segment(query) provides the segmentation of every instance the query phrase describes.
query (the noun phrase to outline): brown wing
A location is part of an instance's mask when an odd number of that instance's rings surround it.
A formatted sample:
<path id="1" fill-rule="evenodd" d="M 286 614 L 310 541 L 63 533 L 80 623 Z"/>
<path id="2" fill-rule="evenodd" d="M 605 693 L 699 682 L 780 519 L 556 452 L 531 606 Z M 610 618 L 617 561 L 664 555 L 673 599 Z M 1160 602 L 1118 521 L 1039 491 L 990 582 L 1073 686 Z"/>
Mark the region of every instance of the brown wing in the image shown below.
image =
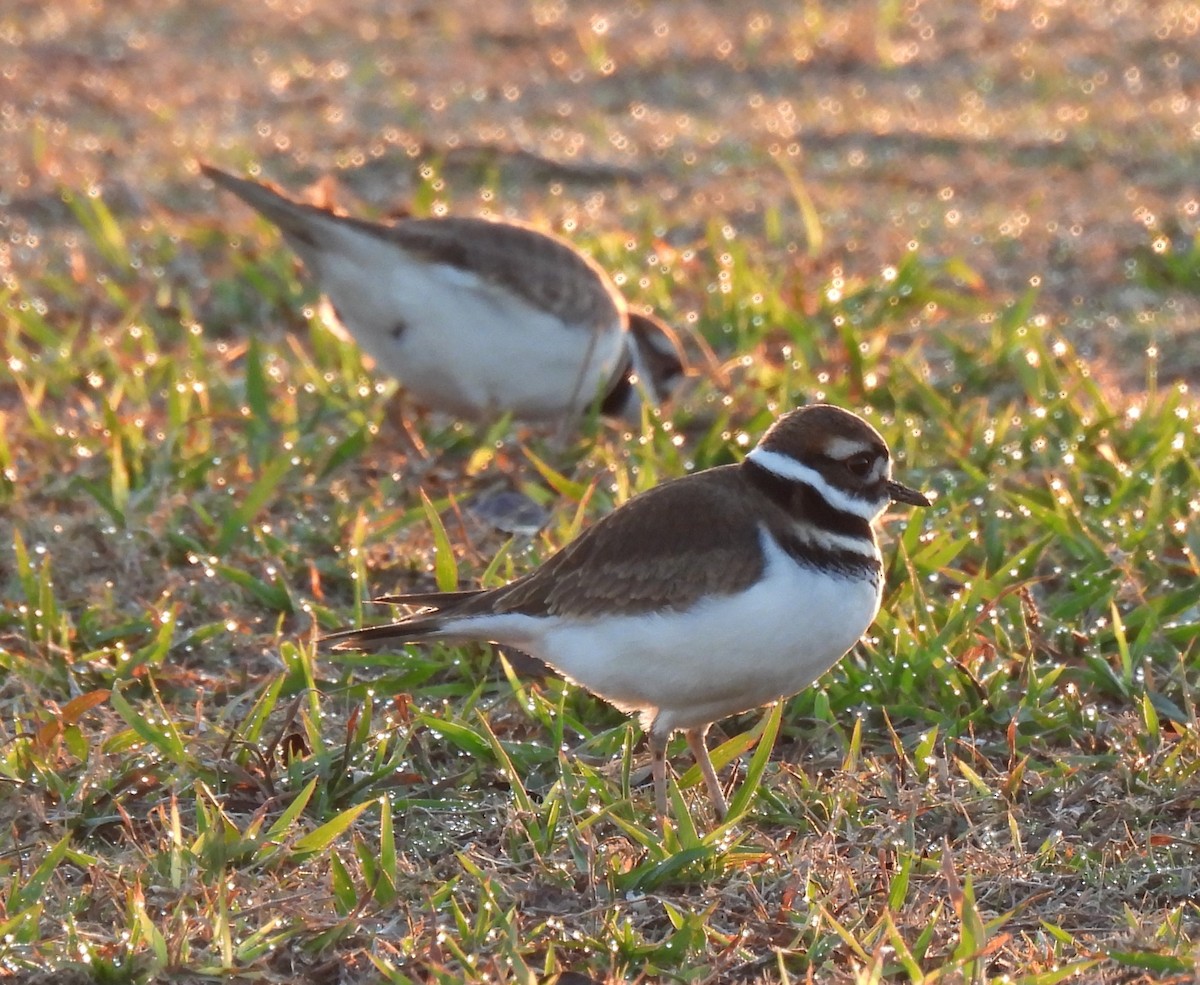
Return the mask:
<path id="1" fill-rule="evenodd" d="M 533 306 L 551 311 L 570 325 L 580 325 L 599 330 L 606 329 L 624 317 L 625 303 L 601 269 L 591 260 L 557 237 L 520 224 L 468 217 L 449 217 L 434 219 L 404 219 L 387 229 L 387 237 L 403 248 L 433 262 L 470 271 L 523 298 Z"/>
<path id="2" fill-rule="evenodd" d="M 683 610 L 704 596 L 741 591 L 761 575 L 764 563 L 759 537 L 759 516 L 754 511 L 758 495 L 742 481 L 736 465 L 711 470 L 665 484 L 640 495 L 607 516 L 533 572 L 506 588 L 487 593 L 490 612 L 516 612 L 587 617 L 616 610 L 632 614 L 653 610 Z M 455 614 L 472 607 L 469 602 Z"/>

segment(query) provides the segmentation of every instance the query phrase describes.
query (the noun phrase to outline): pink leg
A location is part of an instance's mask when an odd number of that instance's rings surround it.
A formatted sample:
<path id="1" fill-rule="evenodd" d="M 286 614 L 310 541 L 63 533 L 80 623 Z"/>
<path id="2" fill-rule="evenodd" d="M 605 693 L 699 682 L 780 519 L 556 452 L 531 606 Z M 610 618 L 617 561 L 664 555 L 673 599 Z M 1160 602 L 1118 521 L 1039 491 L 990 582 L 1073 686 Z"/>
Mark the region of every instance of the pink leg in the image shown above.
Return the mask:
<path id="1" fill-rule="evenodd" d="M 708 726 L 702 728 L 688 730 L 685 734 L 689 747 L 702 774 L 718 819 L 723 819 L 727 812 L 727 805 L 721 785 L 711 762 L 705 742 Z"/>
<path id="2" fill-rule="evenodd" d="M 651 751 L 652 761 L 651 766 L 655 792 L 655 800 L 660 832 L 665 832 L 667 809 L 666 770 L 666 748 L 669 735 L 663 736 L 651 730 L 649 734 L 649 743 Z"/>

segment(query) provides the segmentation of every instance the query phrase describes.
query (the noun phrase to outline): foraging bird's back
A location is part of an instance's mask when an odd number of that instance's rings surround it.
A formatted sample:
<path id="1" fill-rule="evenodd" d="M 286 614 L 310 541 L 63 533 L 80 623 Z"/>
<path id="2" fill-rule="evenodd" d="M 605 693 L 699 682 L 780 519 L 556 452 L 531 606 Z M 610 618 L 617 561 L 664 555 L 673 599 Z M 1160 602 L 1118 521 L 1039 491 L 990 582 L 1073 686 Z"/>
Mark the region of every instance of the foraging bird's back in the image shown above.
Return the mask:
<path id="1" fill-rule="evenodd" d="M 890 451 L 879 433 L 861 418 L 835 407 L 817 405 L 796 410 L 777 420 L 741 464 L 706 470 L 650 489 L 606 516 L 538 568 L 510 584 L 489 590 L 385 597 L 381 601 L 425 608 L 393 624 L 339 633 L 327 638 L 343 648 L 426 642 L 488 641 L 511 646 L 538 658 L 623 710 L 640 713 L 651 738 L 659 817 L 665 812 L 665 747 L 671 732 L 684 730 L 720 813 L 725 803 L 703 741 L 711 722 L 803 690 L 848 650 L 874 620 L 882 596 L 883 568 L 872 525 L 892 501 L 927 506 L 924 495 L 891 479 Z"/>
<path id="2" fill-rule="evenodd" d="M 632 323 L 624 300 L 601 269 L 563 240 L 520 224 L 464 217 L 402 219 L 390 227 L 344 216 L 291 200 L 259 184 L 202 165 L 207 176 L 248 203 L 277 226 L 318 282 L 342 325 L 382 370 L 397 378 L 418 403 L 476 421 L 506 413 L 525 420 L 555 420 L 580 414 L 597 401 L 609 416 L 637 417 L 643 389 L 655 403 L 669 392 L 684 372 L 678 345 L 664 325 L 642 315 Z"/>

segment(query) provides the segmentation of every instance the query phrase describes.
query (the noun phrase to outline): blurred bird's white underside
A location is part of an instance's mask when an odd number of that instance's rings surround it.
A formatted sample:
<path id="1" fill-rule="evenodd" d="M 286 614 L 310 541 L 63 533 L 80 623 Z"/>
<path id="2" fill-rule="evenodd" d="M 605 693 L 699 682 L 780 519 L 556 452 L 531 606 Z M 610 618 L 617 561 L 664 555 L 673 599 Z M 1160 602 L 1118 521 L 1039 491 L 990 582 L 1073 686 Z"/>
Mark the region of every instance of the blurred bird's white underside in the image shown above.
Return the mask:
<path id="1" fill-rule="evenodd" d="M 401 248 L 344 225 L 328 223 L 325 230 L 337 245 L 317 252 L 295 245 L 307 264 L 314 267 L 324 293 L 362 348 L 420 402 L 476 419 L 510 411 L 521 419 L 550 419 L 584 411 L 614 374 L 624 354 L 623 326 L 617 317 L 602 333 L 569 324 L 467 270 L 413 259 Z"/>

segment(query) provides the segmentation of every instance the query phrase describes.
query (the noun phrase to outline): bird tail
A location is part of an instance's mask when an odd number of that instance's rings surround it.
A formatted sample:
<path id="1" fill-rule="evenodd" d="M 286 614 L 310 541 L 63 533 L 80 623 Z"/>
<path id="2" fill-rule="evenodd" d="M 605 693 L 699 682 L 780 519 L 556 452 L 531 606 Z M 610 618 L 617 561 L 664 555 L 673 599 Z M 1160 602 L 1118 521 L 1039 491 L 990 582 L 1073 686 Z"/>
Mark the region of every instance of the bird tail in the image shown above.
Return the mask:
<path id="1" fill-rule="evenodd" d="M 263 184 L 232 175 L 204 163 L 199 165 L 203 173 L 212 181 L 237 196 L 276 225 L 289 237 L 308 247 L 318 248 L 313 227 L 320 221 L 337 221 L 337 217 L 326 210 L 292 200 Z"/>
<path id="2" fill-rule="evenodd" d="M 481 594 L 481 590 L 462 590 L 464 591 L 413 593 L 380 596 L 369 600 L 373 603 L 380 604 L 390 604 L 431 609 L 442 611 Z"/>
<path id="3" fill-rule="evenodd" d="M 334 632 L 319 639 L 320 644 L 332 643 L 334 650 L 372 649 L 383 643 L 400 644 L 424 642 L 444 628 L 446 612 L 454 610 L 463 603 L 481 594 L 479 590 L 436 592 L 383 596 L 370 600 L 376 603 L 399 604 L 426 610 L 392 623 L 379 626 Z"/>
<path id="4" fill-rule="evenodd" d="M 357 629 L 338 631 L 321 637 L 317 642 L 322 645 L 331 644 L 334 650 L 372 650 L 384 643 L 397 645 L 423 642 L 442 628 L 442 621 L 436 613 L 428 616 L 420 616 L 395 623 Z"/>

